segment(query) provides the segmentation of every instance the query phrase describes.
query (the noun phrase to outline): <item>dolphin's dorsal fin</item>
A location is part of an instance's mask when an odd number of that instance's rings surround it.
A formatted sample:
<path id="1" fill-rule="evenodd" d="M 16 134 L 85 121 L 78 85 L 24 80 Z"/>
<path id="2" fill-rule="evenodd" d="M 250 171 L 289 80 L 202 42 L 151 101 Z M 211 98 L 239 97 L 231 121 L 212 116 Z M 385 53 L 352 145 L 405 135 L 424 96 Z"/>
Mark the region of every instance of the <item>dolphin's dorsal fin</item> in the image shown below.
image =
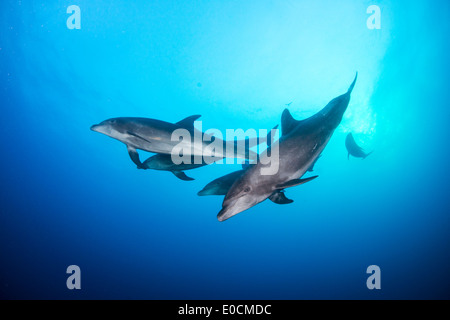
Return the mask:
<path id="1" fill-rule="evenodd" d="M 310 181 L 318 177 L 318 175 L 303 179 L 294 179 L 281 184 L 276 185 L 276 189 L 283 189 L 300 185 Z"/>
<path id="2" fill-rule="evenodd" d="M 202 116 L 200 115 L 194 115 L 187 117 L 182 120 L 177 122 L 176 124 L 189 130 L 194 128 L 194 121 L 195 121 Z"/>
<path id="3" fill-rule="evenodd" d="M 294 202 L 293 200 L 287 198 L 284 193 L 280 190 L 281 191 L 274 192 L 269 198 L 271 201 L 277 204 L 288 204 Z"/>
<path id="4" fill-rule="evenodd" d="M 281 119 L 282 134 L 283 136 L 288 134 L 302 121 L 295 120 L 288 109 L 287 108 L 283 111 Z"/>
<path id="5" fill-rule="evenodd" d="M 190 181 L 194 180 L 193 178 L 189 177 L 182 171 L 172 171 L 173 174 L 178 178 L 185 181 Z"/>

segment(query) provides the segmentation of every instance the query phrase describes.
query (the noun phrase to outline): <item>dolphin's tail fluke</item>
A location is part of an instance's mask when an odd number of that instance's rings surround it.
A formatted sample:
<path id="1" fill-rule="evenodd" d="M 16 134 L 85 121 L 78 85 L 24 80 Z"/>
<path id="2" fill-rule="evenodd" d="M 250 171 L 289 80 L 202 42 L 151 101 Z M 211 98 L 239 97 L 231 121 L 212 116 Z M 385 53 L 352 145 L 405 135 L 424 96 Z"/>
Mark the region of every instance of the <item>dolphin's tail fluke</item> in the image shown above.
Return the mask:
<path id="1" fill-rule="evenodd" d="M 363 160 L 373 153 L 373 151 L 372 151 L 368 153 L 362 158 Z"/>
<path id="2" fill-rule="evenodd" d="M 352 94 L 350 93 L 352 92 L 356 82 L 358 76 L 358 72 L 357 71 L 354 79 L 354 80 L 350 86 L 347 92 L 348 94 Z"/>

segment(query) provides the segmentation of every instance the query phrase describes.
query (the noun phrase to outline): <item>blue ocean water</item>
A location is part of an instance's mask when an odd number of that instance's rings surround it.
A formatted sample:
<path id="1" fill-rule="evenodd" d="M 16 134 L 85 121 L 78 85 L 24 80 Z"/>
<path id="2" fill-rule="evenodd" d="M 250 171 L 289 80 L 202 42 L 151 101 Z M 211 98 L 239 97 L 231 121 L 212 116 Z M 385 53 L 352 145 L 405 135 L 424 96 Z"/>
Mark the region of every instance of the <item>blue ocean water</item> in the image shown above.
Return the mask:
<path id="1" fill-rule="evenodd" d="M 450 299 L 449 185 L 449 74 L 448 43 L 450 8 L 448 1 L 177 1 L 7 1 L 0 4 L 0 31 L 1 132 L 0 295 L 2 299 Z M 138 170 L 130 160 L 122 143 L 88 129 L 91 125 L 111 117 L 128 116 L 146 117 L 175 122 L 194 114 L 201 114 L 204 128 L 273 128 L 287 104 L 297 120 L 316 113 L 330 100 L 346 91 L 357 70 L 359 75 L 348 110 L 314 170 L 320 178 L 285 192 L 295 203 L 279 207 L 268 200 L 222 223 L 216 220 L 223 198 L 197 196 L 197 192 L 213 179 L 238 169 L 238 165 L 212 165 L 187 172 L 195 181 L 181 181 L 168 172 Z M 344 143 L 348 131 L 367 151 L 375 150 L 366 160 L 348 158 Z M 67 266 L 78 265 L 81 270 L 81 290 L 67 290 Z M 377 264 L 381 271 L 381 290 L 368 290 L 366 268 Z M 381 29 L 369 29 L 367 7 L 377 5 L 381 10 Z M 69 5 L 80 7 L 81 29 L 68 29 Z"/>

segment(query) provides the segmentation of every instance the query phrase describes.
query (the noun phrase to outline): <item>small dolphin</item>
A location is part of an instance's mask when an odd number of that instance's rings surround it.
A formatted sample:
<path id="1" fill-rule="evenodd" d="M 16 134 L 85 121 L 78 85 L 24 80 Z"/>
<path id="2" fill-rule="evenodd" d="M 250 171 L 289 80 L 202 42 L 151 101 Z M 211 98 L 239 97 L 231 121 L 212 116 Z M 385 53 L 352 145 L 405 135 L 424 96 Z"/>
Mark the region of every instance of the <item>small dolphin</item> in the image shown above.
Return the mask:
<path id="1" fill-rule="evenodd" d="M 194 123 L 201 115 L 192 115 L 174 124 L 159 120 L 147 118 L 127 117 L 114 118 L 106 120 L 97 125 L 91 126 L 91 130 L 101 133 L 118 140 L 126 144 L 129 155 L 132 161 L 140 168 L 145 169 L 139 158 L 138 149 L 154 153 L 170 154 L 175 146 L 183 147 L 183 150 L 190 150 L 190 155 L 199 156 L 214 156 L 212 154 L 204 154 L 205 149 L 211 142 L 206 142 L 202 139 L 201 143 L 196 143 L 192 141 L 172 141 L 172 133 L 178 129 L 186 129 L 190 133 L 192 138 L 196 136 L 203 137 L 203 133 L 194 128 Z M 235 157 L 245 159 L 249 157 L 256 159 L 256 153 L 251 150 L 245 150 L 245 154 L 239 152 L 239 148 L 234 148 L 238 150 Z M 226 149 L 226 142 L 215 137 L 212 137 L 215 144 L 217 143 L 223 145 L 223 153 Z M 223 158 L 225 154 L 220 154 L 217 149 L 214 155 L 219 159 Z"/>
<path id="2" fill-rule="evenodd" d="M 216 179 L 207 184 L 202 190 L 198 192 L 198 196 L 217 195 L 226 195 L 228 191 L 233 184 L 247 169 L 242 170 L 236 171 Z M 279 204 L 286 204 L 291 203 L 294 201 L 287 198 L 284 193 L 284 190 L 277 190 L 268 198 L 273 202 Z"/>
<path id="3" fill-rule="evenodd" d="M 374 151 L 367 153 L 359 146 L 358 146 L 351 132 L 346 136 L 345 145 L 348 152 L 348 160 L 351 154 L 353 157 L 365 159 L 368 156 Z"/>
<path id="4" fill-rule="evenodd" d="M 243 173 L 232 185 L 226 195 L 222 204 L 222 208 L 217 216 L 219 221 L 224 221 L 237 214 L 252 207 L 270 197 L 274 192 L 299 185 L 310 181 L 318 177 L 301 178 L 317 158 L 321 154 L 335 130 L 340 123 L 349 103 L 351 94 L 357 79 L 357 74 L 346 93 L 330 101 L 324 108 L 314 115 L 306 119 L 298 121 L 293 118 L 287 108 L 282 115 L 282 135 L 277 142 L 279 148 L 278 171 L 271 174 L 262 174 L 260 169 L 271 168 L 267 161 L 262 161 L 267 155 L 267 151 L 261 155 L 261 160 Z"/>
<path id="5" fill-rule="evenodd" d="M 195 164 L 194 160 L 194 156 L 191 156 L 191 160 L 190 164 L 186 164 L 182 163 L 178 165 L 173 163 L 171 155 L 165 154 L 157 154 L 152 156 L 145 160 L 142 166 L 137 168 L 144 169 L 149 169 L 165 171 L 169 171 L 173 173 L 177 177 L 182 180 L 187 181 L 195 180 L 192 178 L 187 176 L 183 171 L 188 170 L 194 169 L 208 165 L 208 164 L 203 161 L 199 164 Z"/>

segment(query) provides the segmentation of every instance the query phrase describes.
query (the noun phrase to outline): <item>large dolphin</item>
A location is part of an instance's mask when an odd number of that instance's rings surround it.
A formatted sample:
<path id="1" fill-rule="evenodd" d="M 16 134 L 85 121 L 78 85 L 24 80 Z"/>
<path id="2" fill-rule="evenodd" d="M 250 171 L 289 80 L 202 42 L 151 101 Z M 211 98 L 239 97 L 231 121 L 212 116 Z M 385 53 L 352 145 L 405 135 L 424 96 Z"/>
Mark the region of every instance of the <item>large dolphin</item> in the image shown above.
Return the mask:
<path id="1" fill-rule="evenodd" d="M 351 154 L 353 157 L 360 158 L 364 159 L 372 153 L 372 152 L 367 153 L 359 146 L 357 144 L 351 132 L 346 136 L 345 145 L 348 152 L 348 158 L 349 160 Z"/>
<path id="2" fill-rule="evenodd" d="M 227 142 L 212 136 L 215 145 L 219 144 L 223 146 L 221 154 L 217 149 L 214 154 L 210 153 L 205 153 L 206 149 L 212 152 L 211 148 L 205 148 L 213 142 L 202 139 L 199 144 L 194 141 L 173 141 L 172 136 L 173 132 L 178 129 L 184 129 L 188 131 L 193 139 L 198 136 L 203 137 L 203 133 L 194 128 L 194 123 L 201 115 L 192 115 L 174 124 L 156 119 L 133 117 L 126 117 L 112 118 L 104 121 L 99 124 L 91 126 L 91 130 L 101 133 L 118 140 L 124 143 L 127 147 L 128 152 L 131 159 L 139 168 L 145 169 L 139 158 L 138 149 L 154 153 L 171 154 L 173 149 L 177 146 L 189 152 L 185 155 L 202 156 L 214 156 L 219 159 L 224 158 Z M 248 157 L 255 159 L 257 154 L 250 150 L 242 151 L 237 148 L 236 158 L 246 159 Z"/>
<path id="3" fill-rule="evenodd" d="M 282 127 L 282 135 L 278 141 L 279 155 L 278 159 L 271 159 L 278 162 L 278 171 L 268 174 L 267 170 L 263 173 L 262 169 L 266 169 L 272 165 L 266 161 L 262 161 L 267 155 L 267 151 L 261 155 L 261 160 L 243 173 L 232 185 L 226 195 L 222 204 L 222 208 L 217 217 L 219 221 L 223 221 L 239 213 L 252 207 L 268 198 L 276 191 L 302 184 L 317 178 L 317 176 L 310 177 L 305 179 L 300 179 L 311 166 L 324 149 L 331 137 L 334 131 L 340 123 L 350 101 L 350 96 L 356 82 L 357 74 L 346 93 L 333 99 L 320 111 L 314 115 L 304 120 L 295 120 L 286 108 L 283 112 L 281 121 Z"/>

